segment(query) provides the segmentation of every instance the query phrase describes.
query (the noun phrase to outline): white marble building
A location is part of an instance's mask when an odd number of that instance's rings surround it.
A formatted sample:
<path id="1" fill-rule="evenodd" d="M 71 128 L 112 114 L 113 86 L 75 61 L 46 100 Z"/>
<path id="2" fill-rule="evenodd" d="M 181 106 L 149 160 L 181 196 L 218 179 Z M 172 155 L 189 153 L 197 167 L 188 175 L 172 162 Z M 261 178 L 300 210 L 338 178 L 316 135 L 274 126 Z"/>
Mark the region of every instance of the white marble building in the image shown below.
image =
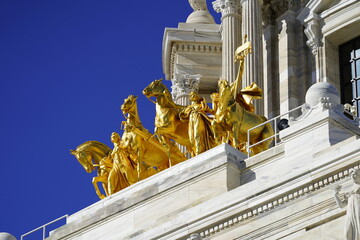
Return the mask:
<path id="1" fill-rule="evenodd" d="M 212 17 L 204 17 L 192 18 L 197 11 L 191 14 L 186 23 L 179 23 L 179 28 L 169 28 L 165 29 L 163 45 L 163 67 L 166 79 L 174 81 L 174 89 L 173 93 L 176 97 L 179 91 L 181 97 L 192 88 L 181 88 L 185 79 L 194 76 L 198 83 L 199 92 L 204 95 L 216 91 L 216 83 L 220 75 L 231 82 L 235 79 L 237 68 L 232 61 L 235 50 L 241 43 L 241 36 L 247 34 L 249 39 L 252 43 L 254 51 L 246 60 L 246 69 L 243 81 L 243 86 L 247 86 L 253 81 L 264 89 L 264 99 L 257 104 L 258 112 L 270 118 L 290 110 L 304 103 L 305 92 L 311 85 L 317 82 L 331 82 L 341 93 L 342 104 L 353 100 L 351 89 L 351 81 L 360 75 L 360 66 L 356 60 L 359 56 L 350 56 L 351 51 L 360 48 L 359 37 L 359 1 L 355 0 L 229 0 L 218 0 L 211 3 L 215 10 L 222 14 L 222 21 L 221 25 L 214 24 Z M 351 76 L 351 69 L 359 68 L 357 75 Z"/>
<path id="2" fill-rule="evenodd" d="M 234 82 L 237 69 L 232 54 L 241 41 L 241 36 L 247 33 L 255 51 L 247 59 L 243 83 L 243 87 L 254 81 L 264 89 L 264 99 L 256 105 L 257 111 L 271 118 L 277 116 L 303 104 L 299 118 L 290 118 L 289 127 L 279 132 L 278 141 L 274 147 L 251 158 L 225 144 L 221 145 L 129 187 L 70 216 L 66 225 L 53 231 L 49 239 L 108 239 L 167 239 L 210 239 L 214 240 L 241 239 L 286 239 L 290 240 L 317 239 L 339 240 L 346 239 L 345 230 L 348 209 L 337 206 L 334 196 L 336 186 L 342 185 L 343 191 L 337 196 L 344 198 L 351 188 L 350 170 L 360 168 L 360 138 L 359 119 L 350 112 L 344 112 L 344 103 L 351 103 L 356 106 L 360 95 L 357 91 L 357 82 L 360 78 L 360 0 L 215 0 L 211 6 L 223 16 L 221 25 L 216 24 L 208 11 L 204 0 L 190 0 L 195 11 L 189 15 L 186 23 L 179 23 L 178 28 L 165 28 L 163 44 L 163 68 L 167 80 L 171 80 L 173 97 L 179 104 L 187 104 L 190 90 L 196 90 L 205 97 L 215 91 L 219 76 Z"/>

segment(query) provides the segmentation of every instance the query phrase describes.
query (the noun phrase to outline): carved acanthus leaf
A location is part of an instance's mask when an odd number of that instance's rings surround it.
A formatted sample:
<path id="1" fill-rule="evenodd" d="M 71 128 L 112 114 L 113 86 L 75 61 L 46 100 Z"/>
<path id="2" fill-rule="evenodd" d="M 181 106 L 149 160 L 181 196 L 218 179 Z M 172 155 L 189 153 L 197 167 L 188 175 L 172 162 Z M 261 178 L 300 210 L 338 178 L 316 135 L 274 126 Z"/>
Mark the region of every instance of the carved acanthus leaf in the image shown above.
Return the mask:
<path id="1" fill-rule="evenodd" d="M 274 24 L 276 19 L 289 10 L 296 12 L 300 10 L 308 1 L 309 0 L 268 0 L 270 1 L 265 1 L 263 7 L 262 11 L 262 15 L 265 26 L 269 24 Z"/>
<path id="2" fill-rule="evenodd" d="M 175 78 L 172 81 L 172 95 L 174 100 L 176 100 L 180 97 L 183 96 L 187 96 L 191 91 L 195 91 L 197 92 L 199 88 L 200 79 L 201 75 L 177 74 L 175 74 Z"/>
<path id="3" fill-rule="evenodd" d="M 214 10 L 217 12 L 221 12 L 222 13 L 222 17 L 225 17 L 226 15 L 233 14 L 241 14 L 241 4 L 239 0 L 217 0 L 213 2 L 212 2 Z"/>

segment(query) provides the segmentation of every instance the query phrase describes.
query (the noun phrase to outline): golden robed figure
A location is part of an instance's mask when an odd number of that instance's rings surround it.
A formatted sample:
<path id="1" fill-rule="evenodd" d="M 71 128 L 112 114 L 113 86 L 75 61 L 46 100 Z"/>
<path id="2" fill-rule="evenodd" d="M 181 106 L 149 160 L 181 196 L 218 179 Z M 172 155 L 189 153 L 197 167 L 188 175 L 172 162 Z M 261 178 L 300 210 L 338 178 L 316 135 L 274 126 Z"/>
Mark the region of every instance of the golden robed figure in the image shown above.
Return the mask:
<path id="1" fill-rule="evenodd" d="M 101 199 L 117 192 L 135 183 L 185 160 L 186 153 L 195 156 L 223 143 L 227 143 L 245 153 L 256 154 L 267 149 L 273 140 L 274 132 L 270 123 L 261 124 L 268 120 L 264 117 L 254 113 L 253 99 L 260 99 L 263 91 L 254 83 L 240 90 L 245 60 L 246 56 L 252 52 L 251 43 L 246 41 L 235 51 L 235 60 L 239 62 L 239 69 L 236 81 L 229 85 L 228 80 L 220 79 L 218 83 L 218 92 L 211 94 L 212 108 L 207 103 L 196 91 L 189 94 L 190 105 L 182 106 L 175 103 L 172 98 L 170 92 L 160 79 L 152 82 L 143 90 L 143 94 L 155 104 L 156 113 L 155 122 L 155 130 L 154 135 L 144 128 L 139 117 L 136 99 L 138 97 L 131 95 L 125 99 L 121 107 L 122 112 L 126 120 L 122 122 L 124 132 L 122 136 L 115 132 L 111 134 L 111 141 L 114 145 L 112 149 L 102 143 L 95 141 L 89 141 L 80 145 L 71 152 L 88 173 L 96 170 L 98 175 L 92 180 L 96 193 Z M 175 143 L 186 147 L 186 152 L 182 153 Z M 248 150 L 248 144 L 253 145 L 259 143 Z M 248 140 L 248 130 L 254 128 L 251 132 Z M 99 189 L 100 182 L 103 189 Z M 155 101 L 150 98 L 154 97 Z"/>

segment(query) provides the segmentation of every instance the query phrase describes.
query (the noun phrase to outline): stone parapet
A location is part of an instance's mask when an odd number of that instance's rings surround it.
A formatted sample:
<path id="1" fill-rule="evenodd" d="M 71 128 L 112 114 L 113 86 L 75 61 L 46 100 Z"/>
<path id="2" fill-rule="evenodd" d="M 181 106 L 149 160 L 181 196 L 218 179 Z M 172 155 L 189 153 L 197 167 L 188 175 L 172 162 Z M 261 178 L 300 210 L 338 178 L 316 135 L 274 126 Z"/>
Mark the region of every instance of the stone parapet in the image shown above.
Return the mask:
<path id="1" fill-rule="evenodd" d="M 144 237 L 148 232 L 157 227 L 177 218 L 184 210 L 189 209 L 199 204 L 240 186 L 240 174 L 241 162 L 247 157 L 227 144 L 223 144 L 180 164 L 176 165 L 149 178 L 135 184 L 80 211 L 70 216 L 69 217 L 66 225 L 55 230 L 48 239 L 148 239 L 157 238 L 158 233 L 152 236 Z"/>

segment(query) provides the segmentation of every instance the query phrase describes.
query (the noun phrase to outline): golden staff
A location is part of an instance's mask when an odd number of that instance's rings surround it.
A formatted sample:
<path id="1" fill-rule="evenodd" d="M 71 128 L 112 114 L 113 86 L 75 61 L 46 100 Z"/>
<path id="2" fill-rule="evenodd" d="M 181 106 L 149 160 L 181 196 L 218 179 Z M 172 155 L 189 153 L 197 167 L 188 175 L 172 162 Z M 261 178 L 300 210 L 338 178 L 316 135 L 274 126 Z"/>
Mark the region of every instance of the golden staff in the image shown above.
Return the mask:
<path id="1" fill-rule="evenodd" d="M 234 97 L 236 99 L 239 87 L 241 84 L 242 77 L 244 70 L 244 66 L 245 58 L 248 54 L 252 53 L 252 45 L 250 41 L 247 41 L 247 36 L 245 33 L 244 38 L 244 42 L 241 46 L 236 49 L 234 58 L 235 62 L 240 61 L 238 74 L 235 83 L 235 89 L 233 89 Z"/>

